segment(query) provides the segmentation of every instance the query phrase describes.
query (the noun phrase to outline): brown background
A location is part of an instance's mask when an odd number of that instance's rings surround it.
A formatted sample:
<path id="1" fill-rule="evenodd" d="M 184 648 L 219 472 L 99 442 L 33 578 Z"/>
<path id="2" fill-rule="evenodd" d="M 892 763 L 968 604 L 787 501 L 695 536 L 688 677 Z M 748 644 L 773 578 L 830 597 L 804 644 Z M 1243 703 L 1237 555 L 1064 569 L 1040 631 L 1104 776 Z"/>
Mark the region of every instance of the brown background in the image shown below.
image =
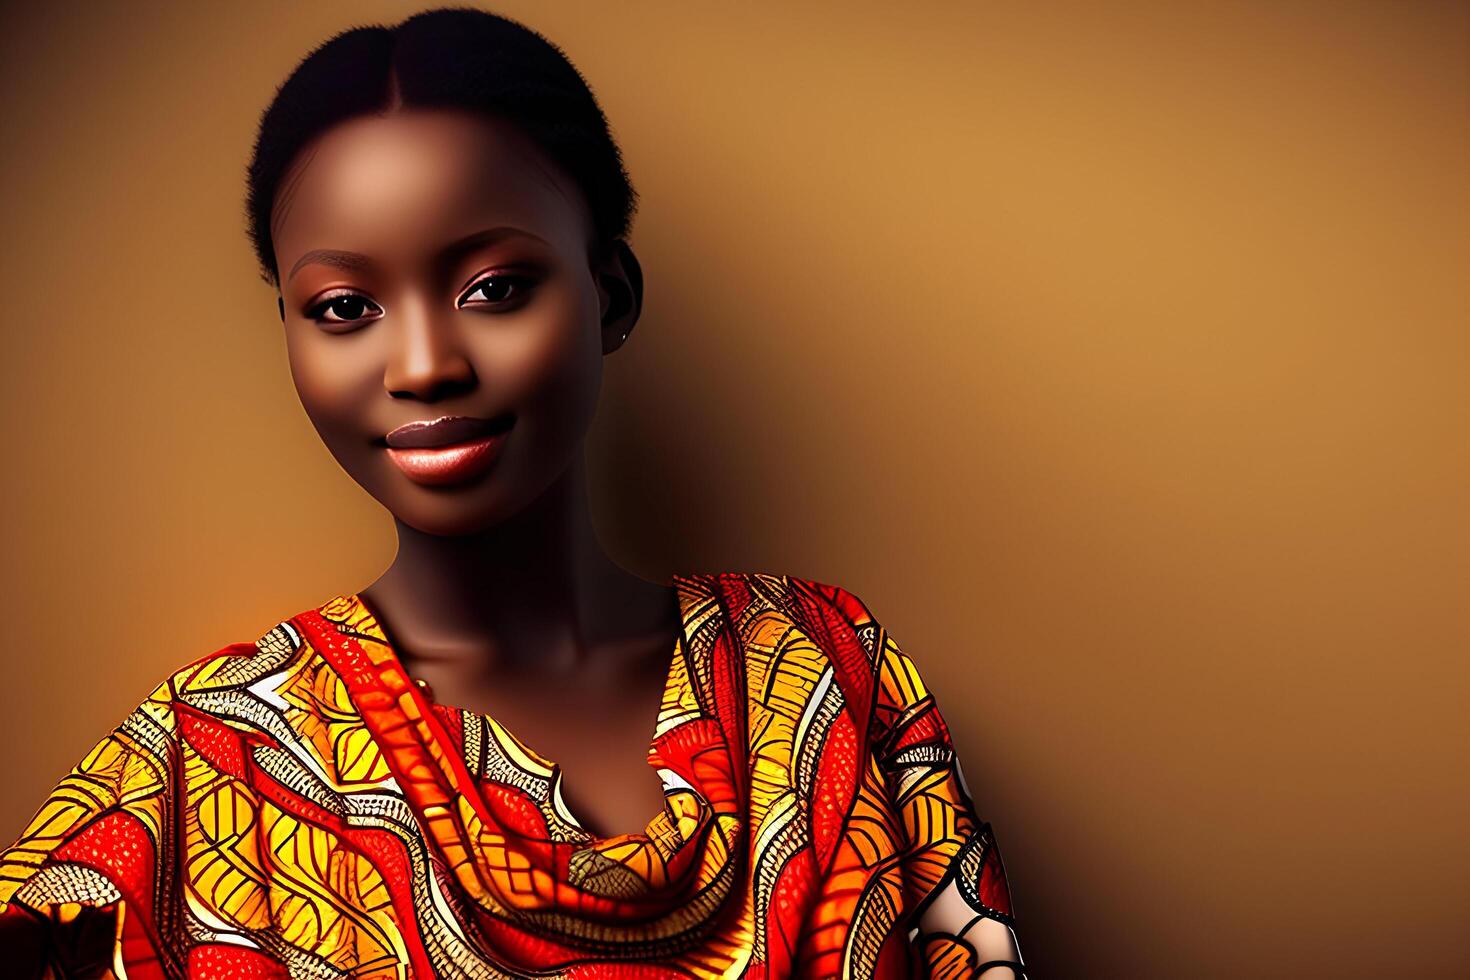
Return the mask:
<path id="1" fill-rule="evenodd" d="M 998 828 L 1036 977 L 1466 976 L 1468 558 L 1467 171 L 1470 17 L 1464 3 L 1322 3 L 851 4 L 505 3 L 498 7 L 559 42 L 592 82 L 619 135 L 644 205 L 632 238 L 649 278 L 646 315 L 629 346 L 612 359 L 592 447 L 597 515 L 613 553 L 644 574 L 715 568 L 785 572 L 843 584 L 864 598 L 921 666 L 949 719 L 982 811 Z M 5 471 L 3 835 L 10 841 L 61 774 L 170 669 L 372 579 L 393 553 L 390 522 L 335 466 L 294 401 L 271 291 L 257 280 L 242 225 L 242 176 L 258 114 L 298 59 L 337 29 L 419 10 L 403 4 L 35 4 L 6 6 L 1 29 Z"/>

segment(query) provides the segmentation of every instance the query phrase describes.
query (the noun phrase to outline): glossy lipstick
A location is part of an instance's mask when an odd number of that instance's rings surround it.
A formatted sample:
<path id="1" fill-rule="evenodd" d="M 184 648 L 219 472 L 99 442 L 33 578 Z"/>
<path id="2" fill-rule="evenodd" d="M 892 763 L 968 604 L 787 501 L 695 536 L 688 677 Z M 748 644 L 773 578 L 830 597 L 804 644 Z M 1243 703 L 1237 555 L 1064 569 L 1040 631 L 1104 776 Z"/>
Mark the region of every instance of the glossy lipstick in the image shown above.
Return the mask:
<path id="1" fill-rule="evenodd" d="M 468 481 L 484 473 L 495 461 L 514 421 L 514 417 L 508 414 L 489 419 L 461 416 L 445 416 L 434 420 L 412 422 L 391 431 L 383 439 L 390 459 L 411 481 L 430 486 L 451 485 Z"/>

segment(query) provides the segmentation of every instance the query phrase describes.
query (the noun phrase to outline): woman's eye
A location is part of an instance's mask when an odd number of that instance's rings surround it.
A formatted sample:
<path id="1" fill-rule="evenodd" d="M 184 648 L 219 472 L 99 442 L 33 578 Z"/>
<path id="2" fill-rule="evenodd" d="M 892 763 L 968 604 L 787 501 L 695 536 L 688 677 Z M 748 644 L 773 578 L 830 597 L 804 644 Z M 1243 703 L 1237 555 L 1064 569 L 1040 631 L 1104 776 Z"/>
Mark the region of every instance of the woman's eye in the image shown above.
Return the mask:
<path id="1" fill-rule="evenodd" d="M 489 305 L 500 306 L 523 299 L 533 283 L 529 277 L 510 275 L 501 273 L 487 276 L 477 281 L 461 298 L 460 305 Z"/>
<path id="2" fill-rule="evenodd" d="M 363 296 L 355 294 L 341 294 L 324 300 L 307 311 L 307 315 L 320 323 L 339 324 L 353 323 L 363 319 L 373 318 L 382 313 L 381 308 Z"/>

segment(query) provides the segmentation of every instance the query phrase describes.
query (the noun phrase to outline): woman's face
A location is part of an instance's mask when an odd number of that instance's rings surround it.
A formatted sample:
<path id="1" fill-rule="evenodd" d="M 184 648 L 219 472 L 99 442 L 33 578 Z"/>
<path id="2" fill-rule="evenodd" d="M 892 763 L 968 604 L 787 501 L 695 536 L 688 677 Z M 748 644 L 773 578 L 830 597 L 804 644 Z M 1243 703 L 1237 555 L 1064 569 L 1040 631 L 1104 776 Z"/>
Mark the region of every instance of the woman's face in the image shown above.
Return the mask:
<path id="1" fill-rule="evenodd" d="M 577 461 L 598 400 L 603 355 L 617 348 L 638 317 L 642 293 L 618 252 L 595 268 L 589 253 L 593 232 L 589 208 L 579 188 L 518 128 L 490 117 L 451 110 L 410 110 L 341 122 L 305 148 L 280 182 L 271 227 L 291 372 L 303 406 L 330 452 L 350 476 L 405 524 L 435 535 L 465 535 L 499 523 L 533 502 Z M 448 425 L 411 428 L 447 417 L 464 417 Z"/>

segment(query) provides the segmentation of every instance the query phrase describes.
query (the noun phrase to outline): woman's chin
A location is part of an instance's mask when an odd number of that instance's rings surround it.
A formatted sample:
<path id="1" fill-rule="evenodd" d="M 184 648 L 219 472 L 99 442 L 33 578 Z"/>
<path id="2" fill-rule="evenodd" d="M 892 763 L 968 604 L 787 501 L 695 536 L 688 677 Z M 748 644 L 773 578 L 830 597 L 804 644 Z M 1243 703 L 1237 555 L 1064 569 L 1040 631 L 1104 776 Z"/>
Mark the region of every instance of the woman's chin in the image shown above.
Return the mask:
<path id="1" fill-rule="evenodd" d="M 391 463 L 385 453 L 366 467 L 368 478 L 355 481 L 400 523 L 426 534 L 441 537 L 462 537 L 486 532 L 511 519 L 555 491 L 557 483 L 569 476 L 570 464 L 529 471 L 523 460 L 512 454 L 464 479 L 441 479 L 438 473 L 407 473 Z M 556 459 L 555 453 L 543 452 L 541 460 Z"/>
<path id="2" fill-rule="evenodd" d="M 441 481 L 414 479 L 380 459 L 374 461 L 362 479 L 351 473 L 356 483 L 398 522 L 430 535 L 443 536 L 460 536 L 487 529 L 504 520 L 508 512 L 504 478 L 497 479 L 498 474 L 487 472 L 470 481 Z"/>
<path id="3" fill-rule="evenodd" d="M 440 537 L 460 537 L 472 535 L 488 530 L 505 520 L 504 514 L 497 508 L 488 509 L 472 507 L 464 504 L 456 505 L 446 503 L 444 507 L 401 507 L 389 509 L 395 520 L 424 534 Z"/>

